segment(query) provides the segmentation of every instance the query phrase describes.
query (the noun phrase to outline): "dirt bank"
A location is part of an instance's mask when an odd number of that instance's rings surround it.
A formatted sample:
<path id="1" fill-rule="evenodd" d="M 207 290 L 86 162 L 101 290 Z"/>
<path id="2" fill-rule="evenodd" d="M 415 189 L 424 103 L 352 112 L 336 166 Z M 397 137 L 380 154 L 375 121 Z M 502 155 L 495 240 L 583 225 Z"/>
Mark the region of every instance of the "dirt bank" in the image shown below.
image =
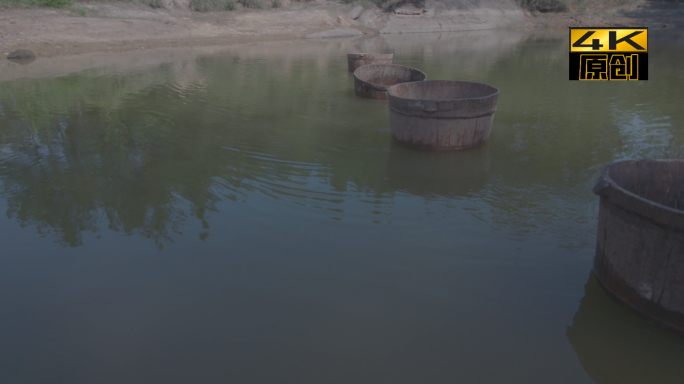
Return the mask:
<path id="1" fill-rule="evenodd" d="M 170 6 L 166 9 L 153 9 L 148 6 L 122 3 L 88 4 L 67 10 L 35 9 L 0 11 L 0 52 L 5 53 L 21 48 L 32 50 L 39 58 L 97 52 L 120 52 L 165 47 L 227 45 L 252 41 L 304 38 L 318 32 L 344 28 L 342 35 L 349 31 L 366 34 L 422 32 L 445 32 L 461 30 L 477 30 L 524 26 L 529 16 L 515 5 L 514 0 L 480 0 L 477 6 L 468 0 L 450 0 L 430 3 L 424 7 L 402 7 L 392 12 L 384 12 L 375 6 L 364 8 L 357 4 L 345 4 L 338 1 L 318 0 L 310 2 L 284 2 L 282 7 L 266 10 L 243 10 L 203 13 L 190 11 L 182 6 Z"/>
<path id="2" fill-rule="evenodd" d="M 92 52 L 116 52 L 165 47 L 223 45 L 251 41 L 289 39 L 305 36 L 313 32 L 334 28 L 335 7 L 327 4 L 313 4 L 307 8 L 297 7 L 276 10 L 233 12 L 202 13 L 172 9 L 152 9 L 143 5 L 125 4 L 96 5 L 92 4 L 84 16 L 80 16 L 69 10 L 35 9 L 6 11 L 0 12 L 0 47 L 3 53 L 20 48 L 30 49 L 39 57 L 50 57 L 58 55 Z"/>
<path id="3" fill-rule="evenodd" d="M 563 13 L 530 13 L 532 22 L 535 26 L 544 28 L 553 27 L 623 27 L 678 28 L 684 27 L 684 0 L 676 0 L 655 1 L 649 0 L 603 0 L 597 1 L 581 0 L 580 4 L 586 5 L 573 8 Z"/>
<path id="4" fill-rule="evenodd" d="M 351 31 L 357 34 L 393 34 L 423 32 L 442 32 L 510 28 L 533 28 L 579 26 L 626 25 L 643 25 L 647 19 L 653 25 L 677 25 L 676 21 L 662 22 L 663 15 L 679 21 L 678 12 L 684 13 L 684 3 L 662 3 L 643 0 L 620 2 L 621 6 L 599 6 L 558 14 L 528 12 L 518 7 L 515 0 L 449 0 L 427 3 L 423 7 L 404 6 L 387 13 L 374 6 L 365 8 L 357 4 L 345 4 L 339 1 L 319 0 L 308 2 L 282 2 L 279 8 L 263 10 L 241 10 L 203 13 L 191 11 L 179 1 L 167 1 L 167 9 L 153 9 L 148 6 L 122 3 L 91 4 L 79 5 L 68 10 L 40 9 L 6 10 L 0 12 L 0 52 L 4 61 L 7 53 L 22 48 L 32 50 L 38 58 L 104 52 L 113 53 L 167 47 L 222 46 L 255 41 L 297 39 L 312 37 L 318 32 L 334 30 L 333 35 L 343 36 Z"/>

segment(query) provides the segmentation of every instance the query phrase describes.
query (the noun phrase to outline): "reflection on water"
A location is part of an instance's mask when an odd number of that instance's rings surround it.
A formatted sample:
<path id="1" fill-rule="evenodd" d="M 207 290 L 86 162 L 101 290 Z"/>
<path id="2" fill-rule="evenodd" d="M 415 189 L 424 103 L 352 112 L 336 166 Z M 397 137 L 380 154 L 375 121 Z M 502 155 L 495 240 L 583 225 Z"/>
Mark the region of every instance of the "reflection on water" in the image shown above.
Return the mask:
<path id="1" fill-rule="evenodd" d="M 81 232 L 104 228 L 154 239 L 160 248 L 172 239 L 189 216 L 202 221 L 205 238 L 210 224 L 204 217 L 222 197 L 237 201 L 258 193 L 302 206 L 318 208 L 335 220 L 344 220 L 342 212 L 377 212 L 393 216 L 387 209 L 363 208 L 362 202 L 381 198 L 385 208 L 396 203 L 395 193 L 405 191 L 417 197 L 438 196 L 452 197 L 477 192 L 479 210 L 488 212 L 490 225 L 519 237 L 535 231 L 554 232 L 566 247 L 583 247 L 592 245 L 595 209 L 589 187 L 604 164 L 627 157 L 677 157 L 684 143 L 673 123 L 682 117 L 670 101 L 659 102 L 660 87 L 638 84 L 602 84 L 594 89 L 564 79 L 565 64 L 564 35 L 485 31 L 451 35 L 389 36 L 336 43 L 274 43 L 249 46 L 205 56 L 192 56 L 139 70 L 108 75 L 97 70 L 62 77 L 8 82 L 0 84 L 0 102 L 2 110 L 3 194 L 9 205 L 8 215 L 23 225 L 35 226 L 41 234 L 55 233 L 62 245 L 81 246 Z M 387 112 L 384 104 L 355 100 L 339 57 L 349 50 L 396 50 L 398 62 L 422 68 L 433 78 L 461 78 L 490 82 L 503 89 L 494 136 L 488 147 L 460 154 L 425 154 L 396 148 L 387 141 Z M 675 76 L 667 63 L 659 71 L 665 76 Z"/>
<path id="2" fill-rule="evenodd" d="M 684 152 L 684 115 L 680 103 L 684 81 L 679 64 L 684 58 L 681 41 L 653 33 L 650 81 L 635 83 L 580 83 L 567 81 L 567 32 L 483 31 L 441 35 L 390 35 L 339 42 L 281 42 L 248 45 L 205 52 L 145 53 L 66 75 L 70 64 L 61 60 L 53 73 L 40 59 L 28 67 L 2 69 L 0 88 L 0 202 L 7 215 L 0 223 L 4 254 L 0 258 L 0 301 L 15 314 L 0 319 L 0 339 L 18 353 L 0 352 L 0 372 L 11 372 L 10 382 L 38 382 L 55 374 L 67 382 L 85 382 L 117 370 L 120 383 L 169 365 L 159 359 L 148 369 L 137 367 L 127 356 L 166 356 L 174 367 L 155 381 L 177 382 L 190 372 L 203 371 L 210 379 L 232 377 L 248 383 L 257 366 L 274 367 L 258 376 L 264 382 L 330 382 L 330 372 L 340 372 L 340 382 L 454 382 L 454 378 L 469 382 L 615 382 L 610 371 L 600 371 L 601 356 L 586 353 L 585 319 L 590 298 L 590 284 L 566 339 L 564 329 L 572 322 L 593 257 L 598 204 L 590 189 L 604 165 L 626 158 L 680 158 Z M 355 98 L 345 59 L 347 51 L 395 51 L 395 63 L 419 67 L 432 79 L 463 79 L 494 84 L 502 90 L 490 143 L 480 148 L 452 153 L 415 151 L 391 143 L 386 103 Z M 684 349 L 683 339 L 668 335 L 669 348 L 657 338 L 629 330 L 652 350 Z M 658 365 L 647 359 L 631 365 L 632 377 L 647 377 Z M 32 372 L 30 361 L 61 361 L 60 368 Z M 623 345 L 628 357 L 611 360 L 617 367 L 640 348 Z M 615 311 L 610 315 L 629 323 L 633 314 Z M 187 356 L 187 345 L 204 345 Z M 240 362 L 227 369 L 221 358 Z M 77 363 L 86 349 L 90 359 Z M 107 328 L 124 336 L 113 339 Z"/>
<path id="3" fill-rule="evenodd" d="M 585 295 L 571 325 L 567 330 L 567 336 L 587 373 L 599 384 L 610 383 L 630 384 L 635 383 L 680 383 L 684 377 L 684 348 L 682 348 L 681 336 L 653 325 L 631 312 L 601 288 L 593 272 L 585 286 Z"/>
<path id="4" fill-rule="evenodd" d="M 436 196 L 451 197 L 477 195 L 485 188 L 490 176 L 489 171 L 490 165 L 489 146 L 484 146 L 466 151 L 420 151 L 394 144 L 390 148 L 387 176 L 388 184 L 399 191 L 403 191 L 418 196 Z"/>

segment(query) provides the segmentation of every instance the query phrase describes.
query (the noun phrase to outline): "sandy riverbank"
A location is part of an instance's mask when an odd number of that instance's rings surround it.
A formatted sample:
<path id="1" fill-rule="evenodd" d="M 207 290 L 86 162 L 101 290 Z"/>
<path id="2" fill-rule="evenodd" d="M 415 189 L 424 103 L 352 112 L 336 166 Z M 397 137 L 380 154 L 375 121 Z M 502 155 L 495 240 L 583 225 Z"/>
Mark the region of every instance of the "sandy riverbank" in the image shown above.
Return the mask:
<path id="1" fill-rule="evenodd" d="M 112 53 L 168 47 L 223 46 L 249 42 L 300 39 L 322 31 L 342 30 L 341 34 L 354 33 L 367 35 L 514 28 L 547 28 L 585 25 L 590 26 L 664 24 L 663 18 L 676 16 L 680 10 L 684 15 L 684 3 L 662 3 L 645 0 L 636 0 L 619 7 L 607 6 L 575 12 L 552 14 L 536 14 L 519 8 L 513 0 L 480 0 L 476 5 L 466 0 L 453 0 L 427 3 L 424 7 L 404 7 L 392 12 L 385 12 L 375 7 L 359 9 L 358 4 L 345 4 L 337 1 L 318 0 L 310 2 L 284 2 L 282 8 L 259 10 L 245 10 L 199 13 L 180 6 L 170 6 L 166 9 L 153 9 L 147 6 L 123 3 L 87 4 L 68 10 L 40 9 L 6 10 L 0 12 L 0 52 L 4 61 L 7 53 L 20 48 L 31 50 L 40 58 L 89 53 Z M 666 21 L 672 26 L 678 22 Z"/>

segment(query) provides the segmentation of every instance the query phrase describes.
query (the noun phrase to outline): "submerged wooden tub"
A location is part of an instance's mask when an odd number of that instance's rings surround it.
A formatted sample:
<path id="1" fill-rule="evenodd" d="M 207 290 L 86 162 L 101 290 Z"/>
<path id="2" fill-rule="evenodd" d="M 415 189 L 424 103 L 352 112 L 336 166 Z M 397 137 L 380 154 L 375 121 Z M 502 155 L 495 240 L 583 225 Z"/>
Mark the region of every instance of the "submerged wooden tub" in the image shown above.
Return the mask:
<path id="1" fill-rule="evenodd" d="M 661 324 L 684 333 L 684 160 L 642 160 L 618 162 L 606 168 L 594 187 L 594 193 L 600 196 L 600 204 L 596 255 L 594 262 L 597 277 L 604 287 L 621 301 Z"/>
<path id="2" fill-rule="evenodd" d="M 400 144 L 414 148 L 436 150 L 449 150 L 470 148 L 485 144 L 489 139 L 500 90 L 488 84 L 465 81 L 434 80 L 397 84 L 388 89 L 391 134 L 394 141 Z"/>
<path id="3" fill-rule="evenodd" d="M 354 86 L 356 96 L 377 99 L 388 99 L 387 90 L 390 86 L 407 82 L 423 81 L 427 78 L 426 74 L 419 70 L 414 68 L 399 65 L 389 64 L 370 64 L 358 68 L 354 72 Z"/>
<path id="4" fill-rule="evenodd" d="M 353 72 L 360 67 L 365 65 L 372 64 L 391 64 L 393 59 L 393 53 L 357 53 L 353 54 L 347 54 L 348 62 L 348 68 L 349 72 Z"/>

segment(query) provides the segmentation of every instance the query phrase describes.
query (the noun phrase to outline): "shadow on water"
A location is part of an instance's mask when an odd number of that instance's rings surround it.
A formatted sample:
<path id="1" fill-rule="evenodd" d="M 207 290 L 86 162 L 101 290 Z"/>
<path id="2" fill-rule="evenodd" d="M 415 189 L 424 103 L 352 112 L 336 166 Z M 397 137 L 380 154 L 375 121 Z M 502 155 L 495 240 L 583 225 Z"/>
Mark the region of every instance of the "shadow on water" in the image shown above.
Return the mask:
<path id="1" fill-rule="evenodd" d="M 599 384 L 635 384 L 648 383 L 671 384 L 681 383 L 684 376 L 684 350 L 682 346 L 684 336 L 668 331 L 648 322 L 611 297 L 603 289 L 592 272 L 585 286 L 585 295 L 571 325 L 567 330 L 567 337 L 574 349 L 584 369 Z"/>

